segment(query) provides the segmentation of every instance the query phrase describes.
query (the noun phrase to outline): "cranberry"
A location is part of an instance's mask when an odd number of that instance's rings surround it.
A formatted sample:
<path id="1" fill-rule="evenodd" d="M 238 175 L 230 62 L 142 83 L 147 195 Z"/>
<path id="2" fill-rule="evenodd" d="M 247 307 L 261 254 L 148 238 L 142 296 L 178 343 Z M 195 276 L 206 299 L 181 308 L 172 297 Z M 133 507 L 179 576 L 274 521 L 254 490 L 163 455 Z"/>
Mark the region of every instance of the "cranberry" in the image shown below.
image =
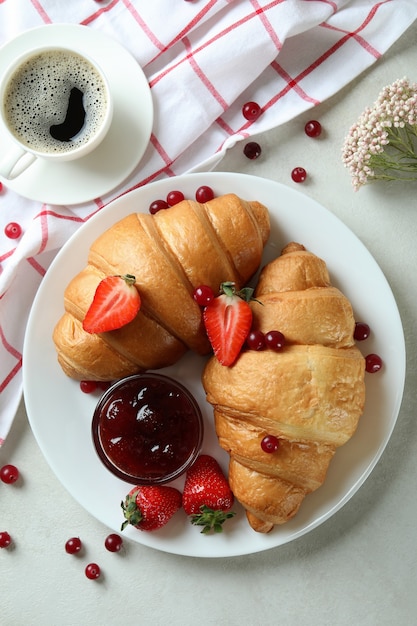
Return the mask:
<path id="1" fill-rule="evenodd" d="M 260 105 L 255 102 L 250 101 L 250 102 L 245 103 L 242 108 L 242 113 L 245 118 L 249 121 L 253 121 L 257 119 L 260 115 L 262 111 Z"/>
<path id="2" fill-rule="evenodd" d="M 321 124 L 316 120 L 311 120 L 306 123 L 305 127 L 305 131 L 306 135 L 312 138 L 316 138 L 321 135 L 322 129 Z"/>
<path id="3" fill-rule="evenodd" d="M 250 332 L 246 340 L 246 343 L 249 349 L 253 350 L 258 351 L 264 350 L 266 346 L 265 337 L 261 330 L 255 330 Z"/>
<path id="4" fill-rule="evenodd" d="M 279 440 L 276 436 L 272 435 L 267 435 L 262 439 L 261 443 L 261 447 L 264 452 L 268 453 L 272 453 L 276 452 L 279 446 Z"/>
<path id="5" fill-rule="evenodd" d="M 22 229 L 20 225 L 18 223 L 14 222 L 9 222 L 5 227 L 4 232 L 7 237 L 11 239 L 16 239 L 20 237 L 22 233 Z"/>
<path id="6" fill-rule="evenodd" d="M 286 342 L 284 334 L 279 331 L 273 330 L 266 333 L 265 338 L 266 343 L 267 347 L 273 350 L 277 351 L 281 351 L 285 346 Z"/>
<path id="7" fill-rule="evenodd" d="M 86 394 L 93 393 L 97 388 L 97 383 L 94 381 L 93 381 L 84 380 L 80 381 L 80 388 L 83 393 L 88 393 Z"/>
<path id="8" fill-rule="evenodd" d="M 307 177 L 307 173 L 305 169 L 301 167 L 297 167 L 292 170 L 291 175 L 292 180 L 297 183 L 301 183 L 305 181 Z"/>
<path id="9" fill-rule="evenodd" d="M 12 539 L 10 535 L 7 531 L 3 531 L 1 532 L 0 533 L 0 548 L 5 548 L 9 547 L 12 541 Z"/>
<path id="10" fill-rule="evenodd" d="M 383 363 L 381 357 L 380 357 L 376 354 L 370 354 L 365 357 L 365 366 L 366 372 L 371 373 L 376 373 L 380 371 L 382 367 Z"/>
<path id="11" fill-rule="evenodd" d="M 92 579 L 97 579 L 100 577 L 101 573 L 100 567 L 95 563 L 90 563 L 86 566 L 85 570 L 85 574 L 89 579 L 94 580 Z"/>
<path id="12" fill-rule="evenodd" d="M 358 341 L 362 341 L 367 339 L 369 337 L 370 333 L 370 328 L 366 323 L 358 322 L 355 324 L 354 335 L 354 339 Z"/>
<path id="13" fill-rule="evenodd" d="M 208 186 L 202 186 L 197 189 L 195 196 L 197 202 L 202 203 L 208 202 L 214 198 L 214 193 L 212 189 Z"/>
<path id="14" fill-rule="evenodd" d="M 194 300 L 196 301 L 198 305 L 203 307 L 208 305 L 214 298 L 214 293 L 211 287 L 206 285 L 202 285 L 197 287 L 194 291 L 193 296 Z"/>
<path id="15" fill-rule="evenodd" d="M 175 190 L 170 192 L 169 193 L 166 200 L 169 206 L 173 206 L 184 200 L 185 197 L 183 193 L 180 191 Z"/>
<path id="16" fill-rule="evenodd" d="M 69 554 L 74 554 L 79 553 L 82 547 L 82 543 L 79 537 L 73 537 L 69 539 L 68 539 L 66 543 L 65 544 L 65 551 Z"/>
<path id="17" fill-rule="evenodd" d="M 1 193 L 3 189 L 3 185 L 0 181 L 0 191 Z"/>
<path id="18" fill-rule="evenodd" d="M 118 534 L 112 533 L 106 537 L 105 542 L 104 544 L 106 549 L 111 552 L 117 552 L 121 549 L 123 544 L 123 540 Z"/>
<path id="19" fill-rule="evenodd" d="M 11 464 L 8 464 L 3 466 L 0 470 L 0 478 L 2 482 L 7 484 L 11 484 L 17 481 L 19 477 L 19 471 L 17 467 Z"/>
<path id="20" fill-rule="evenodd" d="M 262 150 L 260 145 L 256 142 L 248 142 L 244 147 L 243 151 L 245 156 L 249 159 L 254 160 L 258 158 L 261 154 Z"/>
<path id="21" fill-rule="evenodd" d="M 168 209 L 169 207 L 168 203 L 164 200 L 160 199 L 157 199 L 150 204 L 149 209 L 150 214 L 154 214 L 161 210 Z"/>

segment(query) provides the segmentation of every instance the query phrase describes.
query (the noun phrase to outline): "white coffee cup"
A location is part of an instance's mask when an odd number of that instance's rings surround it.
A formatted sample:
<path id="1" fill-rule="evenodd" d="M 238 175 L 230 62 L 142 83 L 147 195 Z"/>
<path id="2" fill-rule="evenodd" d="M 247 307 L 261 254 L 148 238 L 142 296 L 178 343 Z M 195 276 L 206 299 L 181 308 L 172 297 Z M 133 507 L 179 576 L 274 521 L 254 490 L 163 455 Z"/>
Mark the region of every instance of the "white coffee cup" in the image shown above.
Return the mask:
<path id="1" fill-rule="evenodd" d="M 0 176 L 11 180 L 20 175 L 38 159 L 62 162 L 82 158 L 96 148 L 106 136 L 112 120 L 113 104 L 107 79 L 97 63 L 88 56 L 72 47 L 50 46 L 33 48 L 11 63 L 0 80 L 0 124 L 3 131 L 10 138 L 10 147 L 2 146 L 2 155 L 0 159 Z"/>

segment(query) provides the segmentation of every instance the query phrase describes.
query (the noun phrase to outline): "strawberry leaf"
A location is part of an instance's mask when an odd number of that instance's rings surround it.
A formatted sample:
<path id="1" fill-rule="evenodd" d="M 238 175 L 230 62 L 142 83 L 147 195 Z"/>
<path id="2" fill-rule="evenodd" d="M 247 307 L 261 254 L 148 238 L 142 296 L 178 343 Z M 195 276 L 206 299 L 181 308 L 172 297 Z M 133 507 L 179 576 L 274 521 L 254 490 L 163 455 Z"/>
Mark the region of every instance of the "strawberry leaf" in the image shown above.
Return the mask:
<path id="1" fill-rule="evenodd" d="M 200 513 L 196 514 L 191 517 L 191 524 L 203 527 L 201 531 L 202 534 L 217 533 L 221 533 L 223 530 L 223 525 L 226 520 L 235 516 L 235 512 L 231 511 L 227 512 L 220 510 L 214 510 L 204 505 L 200 506 Z"/>
<path id="2" fill-rule="evenodd" d="M 123 531 L 126 526 L 130 524 L 136 526 L 141 522 L 143 517 L 142 513 L 138 507 L 136 502 L 136 498 L 137 492 L 133 494 L 129 494 L 126 498 L 125 502 L 121 501 L 121 505 L 125 519 L 121 526 L 121 531 Z"/>

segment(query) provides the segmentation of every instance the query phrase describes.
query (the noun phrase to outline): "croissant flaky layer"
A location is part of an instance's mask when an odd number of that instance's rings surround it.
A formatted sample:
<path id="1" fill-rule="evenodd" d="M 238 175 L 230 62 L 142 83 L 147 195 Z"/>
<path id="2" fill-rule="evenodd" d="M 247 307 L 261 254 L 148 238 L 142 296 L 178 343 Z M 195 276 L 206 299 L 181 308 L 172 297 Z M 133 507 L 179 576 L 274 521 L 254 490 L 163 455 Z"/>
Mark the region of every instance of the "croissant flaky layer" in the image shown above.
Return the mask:
<path id="1" fill-rule="evenodd" d="M 324 483 L 329 464 L 337 449 L 353 436 L 364 407 L 365 397 L 364 374 L 364 358 L 355 345 L 353 335 L 355 325 L 352 308 L 346 297 L 331 285 L 325 262 L 293 242 L 286 247 L 281 255 L 262 270 L 252 305 L 254 327 L 263 331 L 280 330 L 286 337 L 287 345 L 280 353 L 271 350 L 243 352 L 232 367 L 223 367 L 214 357 L 209 360 L 202 376 L 208 401 L 213 405 L 216 430 L 220 445 L 230 454 L 229 481 L 234 494 L 245 508 L 250 525 L 258 532 L 268 532 L 277 524 L 285 523 L 296 514 L 306 495 Z M 264 452 L 260 443 L 267 434 L 278 438 L 279 448 L 273 453 Z"/>
<path id="2" fill-rule="evenodd" d="M 202 323 L 201 310 L 192 297 L 195 287 L 202 284 L 208 285 L 217 291 L 222 281 L 234 281 L 240 289 L 258 269 L 270 230 L 268 209 L 259 202 L 248 202 L 233 194 L 227 194 L 204 204 L 186 200 L 154 215 L 147 213 L 132 213 L 115 224 L 100 236 L 90 248 L 87 265 L 67 286 L 64 296 L 65 313 L 57 323 L 53 333 L 59 361 L 65 373 L 74 379 L 111 380 L 149 369 L 155 369 L 172 365 L 190 348 L 200 354 L 207 354 L 211 349 Z M 97 335 L 86 333 L 82 327 L 82 321 L 92 301 L 98 284 L 105 276 L 131 274 L 135 276 L 142 303 L 139 313 L 132 322 L 117 330 Z"/>

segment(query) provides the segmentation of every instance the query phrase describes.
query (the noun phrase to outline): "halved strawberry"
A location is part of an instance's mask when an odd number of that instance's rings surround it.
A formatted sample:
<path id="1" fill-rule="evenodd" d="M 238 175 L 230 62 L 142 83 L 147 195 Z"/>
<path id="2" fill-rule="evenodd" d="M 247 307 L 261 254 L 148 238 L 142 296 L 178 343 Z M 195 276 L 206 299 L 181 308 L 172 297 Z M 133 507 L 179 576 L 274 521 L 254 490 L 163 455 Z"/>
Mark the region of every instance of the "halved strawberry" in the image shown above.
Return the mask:
<path id="1" fill-rule="evenodd" d="M 209 455 L 201 454 L 187 472 L 183 492 L 183 507 L 187 515 L 191 516 L 191 522 L 196 525 L 203 526 L 202 533 L 206 534 L 212 531 L 221 532 L 224 521 L 234 516 L 234 512 L 230 511 L 234 501 L 234 496 L 217 460 Z"/>
<path id="2" fill-rule="evenodd" d="M 89 333 L 102 333 L 120 328 L 133 320 L 139 311 L 141 304 L 140 294 L 135 286 L 135 276 L 127 274 L 122 276 L 119 275 L 106 277 L 100 282 L 97 288 L 92 302 L 83 321 L 83 329 Z"/>
<path id="3" fill-rule="evenodd" d="M 234 282 L 223 282 L 220 287 L 222 293 L 208 304 L 203 311 L 203 318 L 207 334 L 215 355 L 222 365 L 229 366 L 234 363 L 240 352 L 252 325 L 252 312 L 248 303 L 252 298 L 253 290 L 248 287 L 236 292 Z"/>
<path id="4" fill-rule="evenodd" d="M 182 494 L 175 488 L 162 485 L 146 485 L 133 487 L 121 504 L 125 520 L 121 527 L 121 531 L 129 524 L 143 531 L 154 531 L 164 526 L 181 507 L 182 501 Z"/>

